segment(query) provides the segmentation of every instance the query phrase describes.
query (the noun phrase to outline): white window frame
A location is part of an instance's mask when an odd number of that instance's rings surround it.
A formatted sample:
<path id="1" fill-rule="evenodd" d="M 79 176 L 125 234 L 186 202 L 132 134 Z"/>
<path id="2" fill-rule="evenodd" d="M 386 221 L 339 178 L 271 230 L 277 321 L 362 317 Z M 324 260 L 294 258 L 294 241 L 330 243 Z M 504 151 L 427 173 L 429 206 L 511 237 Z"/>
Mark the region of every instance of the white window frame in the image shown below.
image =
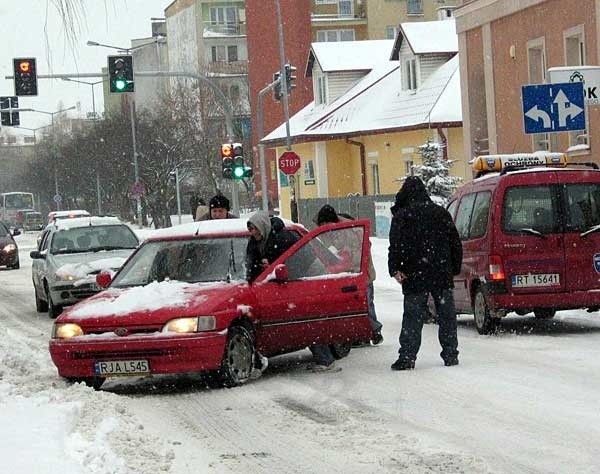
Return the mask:
<path id="1" fill-rule="evenodd" d="M 237 51 L 237 61 L 239 61 L 239 49 L 238 45 L 234 45 L 228 44 L 230 45 L 215 45 L 211 46 L 211 62 L 214 63 L 232 62 L 229 58 L 229 48 L 235 47 Z M 224 59 L 219 59 L 220 56 Z"/>
<path id="2" fill-rule="evenodd" d="M 209 16 L 211 24 L 216 25 L 220 25 L 237 24 L 239 20 L 239 16 L 238 11 L 236 7 L 228 6 L 221 6 L 217 7 L 210 7 Z M 234 12 L 234 17 L 233 22 L 228 20 L 227 14 L 229 10 Z M 216 19 L 213 20 L 213 12 Z"/>
<path id="3" fill-rule="evenodd" d="M 304 161 L 304 179 L 307 180 L 311 180 L 315 179 L 314 163 L 313 160 L 308 160 Z"/>
<path id="4" fill-rule="evenodd" d="M 336 30 L 317 30 L 317 42 L 338 42 L 342 41 L 341 37 L 342 33 L 346 33 L 351 32 L 352 34 L 352 39 L 344 41 L 355 41 L 355 29 L 338 29 Z M 332 34 L 336 35 L 334 40 L 330 40 L 330 35 Z"/>
<path id="5" fill-rule="evenodd" d="M 581 66 L 586 65 L 586 54 L 587 56 L 585 37 L 585 28 L 583 24 L 581 24 L 563 31 L 563 40 L 564 62 L 565 66 Z M 589 146 L 589 139 L 588 135 L 589 127 L 589 114 L 586 114 L 586 130 L 570 132 L 569 135 L 569 146 L 582 145 Z M 569 41 L 574 40 L 574 39 L 578 40 L 577 52 L 578 56 L 574 61 L 569 55 Z M 583 140 L 578 140 L 578 137 L 583 137 Z"/>
<path id="6" fill-rule="evenodd" d="M 354 0 L 338 0 L 338 14 L 340 17 L 347 18 L 354 17 Z M 351 12 L 342 14 L 342 4 L 350 5 L 348 6 L 350 7 L 350 11 Z"/>
<path id="7" fill-rule="evenodd" d="M 327 84 L 326 77 L 322 74 L 317 74 L 319 75 L 314 75 L 313 79 L 315 84 L 314 89 L 314 99 L 316 105 L 323 105 L 327 103 Z"/>
<path id="8" fill-rule="evenodd" d="M 407 15 L 411 16 L 414 15 L 422 15 L 424 14 L 423 7 L 423 0 L 407 0 Z M 415 7 L 419 5 L 420 9 L 417 11 Z M 418 5 L 417 4 L 418 1 Z"/>
<path id="9" fill-rule="evenodd" d="M 397 25 L 389 25 L 385 27 L 385 35 L 386 39 L 394 39 L 397 37 L 399 30 L 399 26 Z M 392 34 L 391 38 L 390 36 L 390 31 Z"/>
<path id="10" fill-rule="evenodd" d="M 402 64 L 403 68 L 402 75 L 404 85 L 404 89 L 410 91 L 416 91 L 418 87 L 418 60 L 414 57 L 407 57 L 403 59 Z"/>

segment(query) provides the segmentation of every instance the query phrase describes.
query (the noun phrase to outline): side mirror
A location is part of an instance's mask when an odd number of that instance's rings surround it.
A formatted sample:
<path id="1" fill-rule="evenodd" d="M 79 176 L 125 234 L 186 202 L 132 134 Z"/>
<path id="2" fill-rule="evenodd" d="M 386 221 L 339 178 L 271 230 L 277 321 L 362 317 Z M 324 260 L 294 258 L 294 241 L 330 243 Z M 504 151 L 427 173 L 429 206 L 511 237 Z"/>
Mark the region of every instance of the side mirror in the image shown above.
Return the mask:
<path id="1" fill-rule="evenodd" d="M 38 250 L 35 250 L 30 252 L 30 258 L 33 259 L 45 259 L 46 257 L 45 253 L 43 253 Z"/>
<path id="2" fill-rule="evenodd" d="M 274 280 L 281 283 L 288 281 L 288 269 L 286 265 L 284 264 L 280 264 L 275 267 L 274 272 L 275 278 Z"/>
<path id="3" fill-rule="evenodd" d="M 102 272 L 96 275 L 96 284 L 97 284 L 99 288 L 103 289 L 107 288 L 110 284 L 112 280 L 112 276 L 110 273 L 106 272 Z"/>
<path id="4" fill-rule="evenodd" d="M 21 235 L 21 231 L 18 228 L 14 228 L 12 232 L 12 235 L 15 236 Z"/>

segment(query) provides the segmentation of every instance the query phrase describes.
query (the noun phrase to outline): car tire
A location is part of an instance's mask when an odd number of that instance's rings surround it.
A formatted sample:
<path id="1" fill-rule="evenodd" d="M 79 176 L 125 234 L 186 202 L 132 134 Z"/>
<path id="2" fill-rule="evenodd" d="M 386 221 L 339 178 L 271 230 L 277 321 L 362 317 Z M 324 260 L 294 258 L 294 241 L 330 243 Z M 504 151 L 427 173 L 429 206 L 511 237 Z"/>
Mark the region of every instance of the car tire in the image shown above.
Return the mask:
<path id="1" fill-rule="evenodd" d="M 78 383 L 83 383 L 87 386 L 92 388 L 95 390 L 99 390 L 105 381 L 106 379 L 103 377 L 99 377 L 93 376 L 95 377 L 85 377 L 79 378 L 67 377 L 66 379 L 68 382 L 73 384 Z"/>
<path id="2" fill-rule="evenodd" d="M 49 291 L 48 290 L 47 297 L 48 315 L 50 319 L 55 319 L 60 315 L 63 310 L 63 307 L 59 305 L 54 305 Z"/>
<path id="3" fill-rule="evenodd" d="M 250 331 L 245 326 L 238 325 L 229 328 L 224 351 L 223 358 L 219 372 L 219 377 L 222 385 L 228 387 L 232 387 L 244 384 L 248 381 L 254 368 L 255 346 L 253 337 Z"/>
<path id="4" fill-rule="evenodd" d="M 8 267 L 8 268 L 12 269 L 16 269 L 15 270 L 20 268 L 20 262 L 18 258 L 16 262 L 14 265 Z"/>
<path id="5" fill-rule="evenodd" d="M 352 342 L 347 341 L 342 343 L 332 344 L 329 346 L 332 354 L 336 360 L 342 359 L 348 355 L 352 347 Z"/>
<path id="6" fill-rule="evenodd" d="M 48 303 L 40 298 L 39 299 L 38 292 L 37 288 L 34 283 L 35 302 L 36 306 L 36 311 L 40 313 L 42 313 L 48 311 Z"/>
<path id="7" fill-rule="evenodd" d="M 475 325 L 479 334 L 484 335 L 492 333 L 494 330 L 497 322 L 493 319 L 483 291 L 478 289 L 475 294 L 473 301 L 473 310 Z"/>
<path id="8" fill-rule="evenodd" d="M 551 319 L 555 316 L 556 312 L 557 311 L 551 308 L 538 308 L 534 310 L 534 315 L 536 319 L 543 320 L 547 320 Z"/>

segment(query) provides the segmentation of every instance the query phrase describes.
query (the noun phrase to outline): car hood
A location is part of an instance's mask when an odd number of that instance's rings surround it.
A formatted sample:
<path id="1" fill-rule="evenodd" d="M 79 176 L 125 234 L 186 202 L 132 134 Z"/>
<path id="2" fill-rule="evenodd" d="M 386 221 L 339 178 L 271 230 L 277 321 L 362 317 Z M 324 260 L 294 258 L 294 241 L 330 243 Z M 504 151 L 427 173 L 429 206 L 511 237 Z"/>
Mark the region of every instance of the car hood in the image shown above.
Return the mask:
<path id="1" fill-rule="evenodd" d="M 83 326 L 93 325 L 108 326 L 115 324 L 122 326 L 134 325 L 139 326 L 163 324 L 168 320 L 178 317 L 209 315 L 215 315 L 234 305 L 236 301 L 247 300 L 244 296 L 250 290 L 246 281 L 203 283 L 188 283 L 176 281 L 164 281 L 162 282 L 153 282 L 148 285 L 128 288 L 110 288 L 81 302 L 70 308 L 67 308 L 59 318 L 58 322 L 74 322 Z"/>
<path id="2" fill-rule="evenodd" d="M 64 254 L 52 255 L 53 266 L 55 269 L 55 273 L 58 278 L 64 280 L 76 281 L 80 284 L 95 281 L 95 275 L 104 270 L 115 271 L 119 269 L 135 249 L 124 249 L 122 250 L 78 253 L 74 254 Z"/>

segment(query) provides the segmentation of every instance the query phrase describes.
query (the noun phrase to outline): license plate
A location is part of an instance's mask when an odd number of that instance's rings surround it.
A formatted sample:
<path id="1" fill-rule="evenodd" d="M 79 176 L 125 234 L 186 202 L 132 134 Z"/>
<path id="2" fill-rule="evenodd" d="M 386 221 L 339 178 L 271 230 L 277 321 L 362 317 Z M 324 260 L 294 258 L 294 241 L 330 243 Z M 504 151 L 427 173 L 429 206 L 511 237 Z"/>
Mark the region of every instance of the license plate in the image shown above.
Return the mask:
<path id="1" fill-rule="evenodd" d="M 559 285 L 560 283 L 559 274 L 554 273 L 552 274 L 532 274 L 516 275 L 512 275 L 512 287 L 543 287 Z"/>
<path id="2" fill-rule="evenodd" d="M 147 360 L 113 360 L 109 361 L 94 361 L 94 372 L 96 375 L 115 376 L 132 376 L 148 374 L 150 373 L 149 364 Z"/>

